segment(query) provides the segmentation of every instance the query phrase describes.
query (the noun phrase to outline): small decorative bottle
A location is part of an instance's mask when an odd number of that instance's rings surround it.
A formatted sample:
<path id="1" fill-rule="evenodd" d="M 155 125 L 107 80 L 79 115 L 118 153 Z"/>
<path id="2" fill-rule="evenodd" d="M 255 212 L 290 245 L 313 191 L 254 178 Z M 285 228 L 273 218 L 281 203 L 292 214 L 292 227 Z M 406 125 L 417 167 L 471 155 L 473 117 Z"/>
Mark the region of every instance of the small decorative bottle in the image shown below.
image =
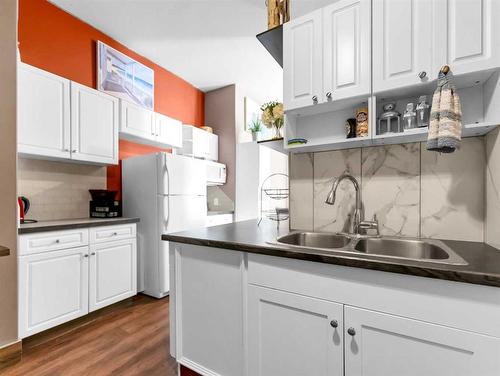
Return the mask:
<path id="1" fill-rule="evenodd" d="M 406 107 L 406 109 L 403 115 L 403 126 L 404 130 L 410 130 L 416 128 L 417 124 L 417 117 L 414 106 L 414 103 L 408 103 Z"/>
<path id="2" fill-rule="evenodd" d="M 430 114 L 430 107 L 431 107 L 427 102 L 427 96 L 424 95 L 419 97 L 419 101 L 416 108 L 417 122 L 417 126 L 420 128 L 429 126 Z"/>

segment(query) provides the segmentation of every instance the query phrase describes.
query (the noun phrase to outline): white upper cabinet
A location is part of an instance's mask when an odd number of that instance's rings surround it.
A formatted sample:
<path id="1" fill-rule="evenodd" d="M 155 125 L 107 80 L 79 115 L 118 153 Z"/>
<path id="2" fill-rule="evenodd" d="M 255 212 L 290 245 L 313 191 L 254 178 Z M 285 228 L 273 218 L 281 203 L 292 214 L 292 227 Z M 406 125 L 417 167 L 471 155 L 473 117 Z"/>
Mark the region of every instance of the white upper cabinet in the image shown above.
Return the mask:
<path id="1" fill-rule="evenodd" d="M 155 113 L 154 119 L 155 123 L 156 140 L 160 143 L 167 144 L 173 147 L 182 148 L 182 122 L 177 120 L 158 113 Z"/>
<path id="2" fill-rule="evenodd" d="M 435 40 L 434 17 L 438 16 L 434 10 L 435 2 L 440 0 L 373 0 L 373 89 L 375 93 L 387 90 L 424 83 L 434 78 L 437 74 L 434 64 Z"/>
<path id="3" fill-rule="evenodd" d="M 472 375 L 493 376 L 500 374 L 500 363 L 498 355 L 500 351 L 500 339 L 470 332 L 367 310 L 345 306 L 345 376 L 382 376 L 395 375 L 416 376 L 429 375 L 452 376 L 468 376 Z"/>
<path id="4" fill-rule="evenodd" d="M 324 91 L 322 100 L 330 101 L 350 97 L 370 94 L 371 45 L 371 5 L 370 0 L 343 0 L 323 8 L 323 36 L 324 46 L 323 83 Z"/>
<path id="5" fill-rule="evenodd" d="M 320 9 L 306 15 L 292 20 L 284 24 L 283 29 L 283 70 L 284 106 L 286 110 L 308 106 L 319 102 L 323 90 L 322 73 L 323 68 L 322 59 L 323 52 L 322 35 L 322 10 Z"/>
<path id="6" fill-rule="evenodd" d="M 154 139 L 155 135 L 154 113 L 144 108 L 121 99 L 121 106 L 120 135 L 128 139 L 135 140 L 143 138 L 144 139 Z"/>
<path id="7" fill-rule="evenodd" d="M 18 152 L 25 155 L 42 156 L 53 158 L 70 158 L 70 81 L 66 79 L 19 62 L 18 72 Z"/>
<path id="8" fill-rule="evenodd" d="M 332 376 L 343 376 L 343 305 L 292 293 L 249 285 L 248 290 L 248 359 L 249 375 L 256 376 L 297 375 Z"/>
<path id="9" fill-rule="evenodd" d="M 118 136 L 119 114 L 119 100 L 109 95 L 76 83 L 72 81 L 71 86 L 71 155 L 72 159 L 81 161 L 112 164 L 118 164 Z"/>
<path id="10" fill-rule="evenodd" d="M 218 161 L 218 136 L 191 125 L 183 125 L 183 147 L 181 151 L 181 154 L 207 160 Z"/>
<path id="11" fill-rule="evenodd" d="M 446 64 L 450 66 L 454 74 L 460 74 L 500 67 L 500 26 L 498 19 L 500 12 L 500 2 L 496 0 L 449 0 L 445 1 L 437 1 L 439 19 L 436 27 L 439 47 L 438 65 Z"/>

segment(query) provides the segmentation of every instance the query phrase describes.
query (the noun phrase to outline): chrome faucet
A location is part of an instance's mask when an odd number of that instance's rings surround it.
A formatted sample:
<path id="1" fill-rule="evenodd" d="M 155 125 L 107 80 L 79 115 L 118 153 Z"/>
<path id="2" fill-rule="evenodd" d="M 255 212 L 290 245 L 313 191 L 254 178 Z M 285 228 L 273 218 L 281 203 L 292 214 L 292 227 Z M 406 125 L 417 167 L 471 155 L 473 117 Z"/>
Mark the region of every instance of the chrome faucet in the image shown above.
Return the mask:
<path id="1" fill-rule="evenodd" d="M 347 173 L 344 173 L 340 176 L 334 180 L 331 191 L 329 193 L 325 201 L 326 204 L 333 205 L 335 202 L 336 196 L 336 192 L 340 182 L 346 179 L 352 182 L 354 186 L 356 194 L 355 205 L 355 209 L 353 215 L 351 219 L 350 230 L 349 232 L 352 234 L 360 234 L 360 224 L 363 220 L 362 206 L 360 194 L 360 189 L 358 181 L 351 175 Z"/>

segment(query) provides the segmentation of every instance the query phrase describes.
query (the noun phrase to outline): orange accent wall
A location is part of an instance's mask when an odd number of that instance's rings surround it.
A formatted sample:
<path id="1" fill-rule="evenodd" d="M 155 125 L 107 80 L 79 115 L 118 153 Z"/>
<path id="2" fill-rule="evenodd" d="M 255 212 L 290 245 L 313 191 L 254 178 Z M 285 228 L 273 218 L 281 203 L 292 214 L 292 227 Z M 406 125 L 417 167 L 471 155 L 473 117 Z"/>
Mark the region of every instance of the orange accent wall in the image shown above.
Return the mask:
<path id="1" fill-rule="evenodd" d="M 154 103 L 155 111 L 180 120 L 184 123 L 199 126 L 204 125 L 204 93 L 179 77 L 126 47 L 88 24 L 69 14 L 45 0 L 19 0 L 19 16 L 18 31 L 19 47 L 22 61 L 29 64 L 90 87 L 96 88 L 96 42 L 99 40 L 153 69 L 155 73 L 155 94 Z M 161 150 L 157 148 L 120 140 L 120 160 L 131 156 L 145 154 Z M 108 167 L 108 189 L 117 189 L 121 192 L 121 166 Z"/>

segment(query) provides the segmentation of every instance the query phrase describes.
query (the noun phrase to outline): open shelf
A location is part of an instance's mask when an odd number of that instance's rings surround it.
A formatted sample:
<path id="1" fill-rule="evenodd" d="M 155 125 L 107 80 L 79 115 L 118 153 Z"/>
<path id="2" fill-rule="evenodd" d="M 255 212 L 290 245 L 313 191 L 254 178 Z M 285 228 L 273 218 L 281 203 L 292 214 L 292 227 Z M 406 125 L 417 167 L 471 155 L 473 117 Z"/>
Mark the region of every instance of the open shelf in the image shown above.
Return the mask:
<path id="1" fill-rule="evenodd" d="M 258 144 L 269 148 L 282 153 L 285 154 L 287 153 L 284 148 L 284 138 L 278 138 L 280 139 L 275 139 L 261 140 L 257 141 Z"/>
<path id="2" fill-rule="evenodd" d="M 268 30 L 257 35 L 256 37 L 262 44 L 271 55 L 278 63 L 283 68 L 283 24 L 276 27 Z"/>

